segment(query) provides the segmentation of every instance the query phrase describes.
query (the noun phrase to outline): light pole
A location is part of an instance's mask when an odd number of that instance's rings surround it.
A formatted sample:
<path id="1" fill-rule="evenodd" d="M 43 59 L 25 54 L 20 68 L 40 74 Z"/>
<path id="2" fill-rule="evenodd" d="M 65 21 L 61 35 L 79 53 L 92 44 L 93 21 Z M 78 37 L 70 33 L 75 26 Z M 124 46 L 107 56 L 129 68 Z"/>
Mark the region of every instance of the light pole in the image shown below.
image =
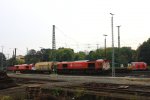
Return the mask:
<path id="1" fill-rule="evenodd" d="M 105 49 L 105 59 L 107 59 L 106 54 L 106 37 L 109 35 L 104 34 L 103 36 L 105 37 L 104 41 Z"/>
<path id="2" fill-rule="evenodd" d="M 119 64 L 118 65 L 120 66 L 120 60 L 121 62 L 120 57 L 120 27 L 122 26 L 116 26 L 118 29 L 118 62 Z"/>
<path id="3" fill-rule="evenodd" d="M 113 15 L 115 14 L 110 13 L 111 15 L 111 27 L 112 31 L 111 29 L 112 33 L 112 77 L 115 77 L 115 69 L 114 66 L 115 68 L 114 63 L 114 58 L 115 60 L 114 53 L 114 40 L 113 27 Z"/>
<path id="4" fill-rule="evenodd" d="M 120 27 L 122 26 L 116 26 L 118 29 L 118 47 L 120 50 Z"/>

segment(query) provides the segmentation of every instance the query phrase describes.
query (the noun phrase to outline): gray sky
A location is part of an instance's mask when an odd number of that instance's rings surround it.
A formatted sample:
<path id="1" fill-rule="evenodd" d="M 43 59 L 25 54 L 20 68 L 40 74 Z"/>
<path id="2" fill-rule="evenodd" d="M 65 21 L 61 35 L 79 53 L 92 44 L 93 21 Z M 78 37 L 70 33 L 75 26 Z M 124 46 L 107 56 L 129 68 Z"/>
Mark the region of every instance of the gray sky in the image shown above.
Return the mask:
<path id="1" fill-rule="evenodd" d="M 104 38 L 103 34 L 107 34 L 107 46 L 111 48 L 111 15 L 108 13 L 114 13 L 114 28 L 115 46 L 117 46 L 117 27 L 115 26 L 121 25 L 120 31 L 121 37 L 121 46 L 130 46 L 135 49 L 141 44 L 149 38 L 150 38 L 150 11 L 149 0 L 0 0 L 0 45 L 4 47 L 4 53 L 11 55 L 13 48 L 17 48 L 17 55 L 26 53 L 26 48 L 31 49 L 40 50 L 40 47 L 48 48 L 52 48 L 52 25 L 56 25 L 56 44 L 57 48 L 62 47 L 68 47 L 72 48 L 76 51 L 81 50 L 86 50 L 97 49 L 97 43 L 99 47 L 104 47 Z"/>

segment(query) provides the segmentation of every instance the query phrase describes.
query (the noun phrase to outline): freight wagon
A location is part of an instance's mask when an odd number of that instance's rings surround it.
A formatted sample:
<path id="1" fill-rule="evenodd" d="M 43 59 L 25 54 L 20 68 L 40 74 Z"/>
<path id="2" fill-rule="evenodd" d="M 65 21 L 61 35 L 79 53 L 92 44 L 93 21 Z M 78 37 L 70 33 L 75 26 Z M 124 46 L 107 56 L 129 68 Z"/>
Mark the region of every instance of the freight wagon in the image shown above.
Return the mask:
<path id="1" fill-rule="evenodd" d="M 54 63 L 55 62 L 39 62 L 35 64 L 34 69 L 37 73 L 51 73 L 53 69 Z"/>
<path id="2" fill-rule="evenodd" d="M 13 71 L 16 72 L 24 73 L 32 71 L 33 65 L 34 64 L 23 64 L 19 65 L 14 65 Z"/>

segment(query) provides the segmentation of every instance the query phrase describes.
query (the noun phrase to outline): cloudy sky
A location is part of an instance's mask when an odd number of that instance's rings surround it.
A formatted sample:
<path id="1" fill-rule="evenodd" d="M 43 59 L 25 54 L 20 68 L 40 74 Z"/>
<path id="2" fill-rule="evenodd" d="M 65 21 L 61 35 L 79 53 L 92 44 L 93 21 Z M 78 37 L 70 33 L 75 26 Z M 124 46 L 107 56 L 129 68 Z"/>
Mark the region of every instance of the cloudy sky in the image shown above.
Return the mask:
<path id="1" fill-rule="evenodd" d="M 104 38 L 103 34 L 107 34 L 107 47 L 111 47 L 111 17 L 110 13 L 114 13 L 114 34 L 115 46 L 117 46 L 117 27 L 115 26 L 121 25 L 120 31 L 121 37 L 121 46 L 129 46 L 135 49 L 141 44 L 149 38 L 150 38 L 150 5 L 149 7 L 150 1 L 148 0 L 0 0 L 0 46 L 4 46 L 3 49 L 5 54 L 12 54 L 12 50 L 17 47 L 17 55 L 22 54 L 26 54 L 27 48 L 30 49 L 40 50 L 40 47 L 47 48 L 52 48 L 52 25 L 56 25 L 56 48 L 63 47 L 68 47 L 72 48 L 76 51 L 83 50 L 92 50 L 98 48 L 104 48 Z"/>

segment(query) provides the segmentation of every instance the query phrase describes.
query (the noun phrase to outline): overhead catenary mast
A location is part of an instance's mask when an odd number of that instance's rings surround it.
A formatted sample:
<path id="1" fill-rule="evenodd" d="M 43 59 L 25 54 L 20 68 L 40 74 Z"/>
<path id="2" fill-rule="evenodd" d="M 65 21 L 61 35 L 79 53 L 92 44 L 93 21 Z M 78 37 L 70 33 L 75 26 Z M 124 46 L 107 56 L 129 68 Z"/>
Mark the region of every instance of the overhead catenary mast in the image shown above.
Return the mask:
<path id="1" fill-rule="evenodd" d="M 56 45 L 55 34 L 55 25 L 53 25 L 52 38 L 52 49 L 55 50 L 56 49 Z"/>
<path id="2" fill-rule="evenodd" d="M 119 66 L 121 66 L 120 63 L 121 63 L 120 56 L 120 26 L 117 26 L 118 30 L 118 58 L 119 58 L 118 62 Z"/>
<path id="3" fill-rule="evenodd" d="M 52 69 L 55 74 L 57 73 L 56 66 L 55 67 L 56 63 L 56 56 L 55 49 L 56 51 L 56 46 L 55 33 L 55 25 L 53 25 L 52 36 L 52 57 L 54 64 Z"/>

